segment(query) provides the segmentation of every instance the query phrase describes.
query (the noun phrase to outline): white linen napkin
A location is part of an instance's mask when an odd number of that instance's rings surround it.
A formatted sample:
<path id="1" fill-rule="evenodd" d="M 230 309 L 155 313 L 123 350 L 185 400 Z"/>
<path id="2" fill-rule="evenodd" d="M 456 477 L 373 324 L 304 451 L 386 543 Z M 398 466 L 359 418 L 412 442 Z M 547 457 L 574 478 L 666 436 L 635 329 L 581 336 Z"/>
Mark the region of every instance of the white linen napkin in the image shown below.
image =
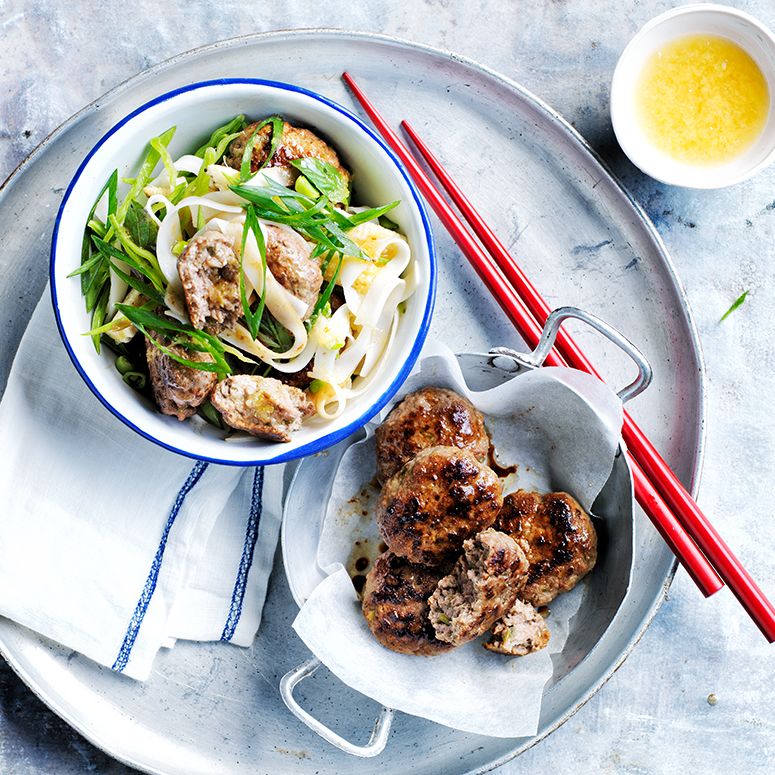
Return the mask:
<path id="1" fill-rule="evenodd" d="M 137 435 L 107 411 L 91 393 L 71 363 L 56 328 L 49 292 L 45 291 L 21 342 L 0 407 L 0 614 L 125 675 L 141 680 L 148 676 L 158 650 L 178 640 L 224 640 L 243 647 L 251 644 L 258 629 L 279 533 L 283 485 L 282 466 L 241 468 L 193 460 L 166 450 Z"/>

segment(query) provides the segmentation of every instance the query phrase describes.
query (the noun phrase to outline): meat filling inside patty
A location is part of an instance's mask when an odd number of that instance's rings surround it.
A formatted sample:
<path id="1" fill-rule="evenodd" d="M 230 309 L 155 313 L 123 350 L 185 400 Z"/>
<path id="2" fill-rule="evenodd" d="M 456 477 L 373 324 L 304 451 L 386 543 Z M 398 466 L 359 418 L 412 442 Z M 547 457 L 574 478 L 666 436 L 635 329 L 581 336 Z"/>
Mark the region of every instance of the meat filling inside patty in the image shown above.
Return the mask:
<path id="1" fill-rule="evenodd" d="M 541 614 L 529 603 L 516 599 L 510 608 L 501 619 L 494 624 L 491 631 L 492 635 L 485 645 L 488 650 L 507 655 L 522 656 L 545 647 L 549 643 L 550 632 Z"/>
<path id="2" fill-rule="evenodd" d="M 430 618 L 438 639 L 459 646 L 471 641 L 486 631 L 511 608 L 526 578 L 528 563 L 524 553 L 512 538 L 492 529 L 487 529 L 471 539 L 464 541 L 464 550 L 450 574 L 442 578 L 429 600 Z"/>

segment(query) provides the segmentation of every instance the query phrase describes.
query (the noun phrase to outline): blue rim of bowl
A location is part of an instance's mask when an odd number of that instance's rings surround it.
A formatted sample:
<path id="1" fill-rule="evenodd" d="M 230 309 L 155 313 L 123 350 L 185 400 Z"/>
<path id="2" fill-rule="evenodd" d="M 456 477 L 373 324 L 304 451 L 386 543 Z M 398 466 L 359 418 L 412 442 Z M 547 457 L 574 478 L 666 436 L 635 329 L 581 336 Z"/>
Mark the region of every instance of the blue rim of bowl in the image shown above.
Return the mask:
<path id="1" fill-rule="evenodd" d="M 112 127 L 94 146 L 78 168 L 67 188 L 55 220 L 50 255 L 49 276 L 52 302 L 57 325 L 63 343 L 73 364 L 92 392 L 111 413 L 139 435 L 168 450 L 194 459 L 229 465 L 248 466 L 288 462 L 320 452 L 346 438 L 363 426 L 386 406 L 406 379 L 417 361 L 427 336 L 435 304 L 437 271 L 435 242 L 426 207 L 416 186 L 403 165 L 389 146 L 370 128 L 351 112 L 334 101 L 301 87 L 276 81 L 244 78 L 229 78 L 197 82 L 163 94 L 137 108 Z M 327 106 L 352 122 L 384 150 L 406 181 L 422 220 L 430 262 L 429 292 L 418 334 L 410 352 L 396 376 L 378 398 L 354 420 L 347 425 L 284 453 L 281 446 L 262 446 L 260 451 L 271 453 L 248 460 L 237 460 L 215 456 L 201 456 L 162 441 L 136 425 L 101 394 L 91 380 L 72 349 L 60 316 L 55 269 L 59 230 L 63 213 L 74 188 L 94 154 L 114 134 L 129 121 L 154 106 L 182 94 L 204 88 L 232 84 L 240 84 L 267 87 L 304 95 Z"/>

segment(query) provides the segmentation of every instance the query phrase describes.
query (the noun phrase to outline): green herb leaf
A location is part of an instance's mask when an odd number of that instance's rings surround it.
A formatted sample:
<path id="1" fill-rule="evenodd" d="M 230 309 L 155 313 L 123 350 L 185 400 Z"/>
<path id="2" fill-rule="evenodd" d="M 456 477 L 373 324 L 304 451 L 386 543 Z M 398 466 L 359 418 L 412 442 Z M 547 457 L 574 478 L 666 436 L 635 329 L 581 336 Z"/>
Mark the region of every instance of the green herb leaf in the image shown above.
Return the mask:
<path id="1" fill-rule="evenodd" d="M 727 311 L 721 318 L 719 322 L 723 321 L 730 314 L 743 304 L 749 291 L 745 291 L 732 305 Z"/>
<path id="2" fill-rule="evenodd" d="M 272 158 L 282 142 L 283 126 L 283 120 L 278 116 L 273 116 L 259 123 L 254 130 L 244 148 L 240 168 L 240 176 L 239 180 L 242 182 L 246 181 L 259 171 Z M 254 174 L 251 170 L 251 166 L 253 151 L 259 138 L 259 131 L 264 127 L 271 124 L 272 128 L 272 134 L 270 148 L 264 161 Z"/>
<path id="3" fill-rule="evenodd" d="M 151 251 L 155 250 L 158 231 L 158 227 L 156 223 L 148 214 L 143 206 L 136 202 L 133 202 L 128 209 L 124 225 L 135 244 L 144 249 Z"/>
<path id="4" fill-rule="evenodd" d="M 350 194 L 348 183 L 338 170 L 329 163 L 314 157 L 305 157 L 291 160 L 290 164 L 299 171 L 322 193 L 333 203 L 340 203 L 348 205 Z"/>

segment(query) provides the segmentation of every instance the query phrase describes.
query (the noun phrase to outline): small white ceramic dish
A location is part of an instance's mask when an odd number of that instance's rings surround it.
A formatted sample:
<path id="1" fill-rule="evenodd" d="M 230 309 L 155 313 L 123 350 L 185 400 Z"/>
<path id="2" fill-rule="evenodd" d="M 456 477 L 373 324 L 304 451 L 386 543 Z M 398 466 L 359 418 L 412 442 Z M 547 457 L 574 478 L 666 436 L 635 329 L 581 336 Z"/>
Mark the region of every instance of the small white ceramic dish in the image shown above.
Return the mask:
<path id="1" fill-rule="evenodd" d="M 735 8 L 705 3 L 681 6 L 656 17 L 640 29 L 623 51 L 614 72 L 611 89 L 611 115 L 614 131 L 621 148 L 633 163 L 646 174 L 667 184 L 695 189 L 714 189 L 729 186 L 749 178 L 775 160 L 775 36 L 768 28 L 751 16 Z M 750 148 L 730 161 L 713 166 L 699 166 L 675 160 L 659 150 L 649 141 L 637 119 L 635 85 L 647 59 L 661 46 L 671 40 L 693 34 L 710 34 L 726 38 L 737 44 L 753 58 L 767 81 L 770 97 L 769 112 L 762 132 Z"/>
<path id="2" fill-rule="evenodd" d="M 221 463 L 243 465 L 283 462 L 319 452 L 353 433 L 384 407 L 408 375 L 424 343 L 433 308 L 436 278 L 434 244 L 430 224 L 419 193 L 392 152 L 368 127 L 342 107 L 309 91 L 280 83 L 239 78 L 193 84 L 159 96 L 128 115 L 99 141 L 80 166 L 66 192 L 56 222 L 53 236 L 50 274 L 54 308 L 62 338 L 76 368 L 97 397 L 113 414 L 141 435 L 177 453 Z M 289 122 L 314 128 L 333 143 L 346 165 L 354 172 L 353 202 L 377 206 L 400 200 L 401 204 L 389 215 L 408 239 L 418 266 L 419 285 L 408 302 L 380 381 L 361 396 L 351 401 L 340 416 L 327 422 L 314 419 L 295 433 L 291 443 L 275 443 L 253 438 L 237 442 L 225 441 L 223 433 L 195 417 L 184 421 L 160 414 L 155 406 L 126 385 L 111 364 L 115 358 L 104 346 L 98 355 L 86 333 L 91 327 L 80 289 L 80 279 L 67 276 L 79 266 L 84 229 L 92 205 L 112 172 L 118 168 L 119 178 L 134 177 L 147 151 L 147 142 L 172 126 L 178 127 L 169 149 L 173 158 L 200 146 L 213 131 L 239 113 L 256 120 L 278 113 Z"/>

